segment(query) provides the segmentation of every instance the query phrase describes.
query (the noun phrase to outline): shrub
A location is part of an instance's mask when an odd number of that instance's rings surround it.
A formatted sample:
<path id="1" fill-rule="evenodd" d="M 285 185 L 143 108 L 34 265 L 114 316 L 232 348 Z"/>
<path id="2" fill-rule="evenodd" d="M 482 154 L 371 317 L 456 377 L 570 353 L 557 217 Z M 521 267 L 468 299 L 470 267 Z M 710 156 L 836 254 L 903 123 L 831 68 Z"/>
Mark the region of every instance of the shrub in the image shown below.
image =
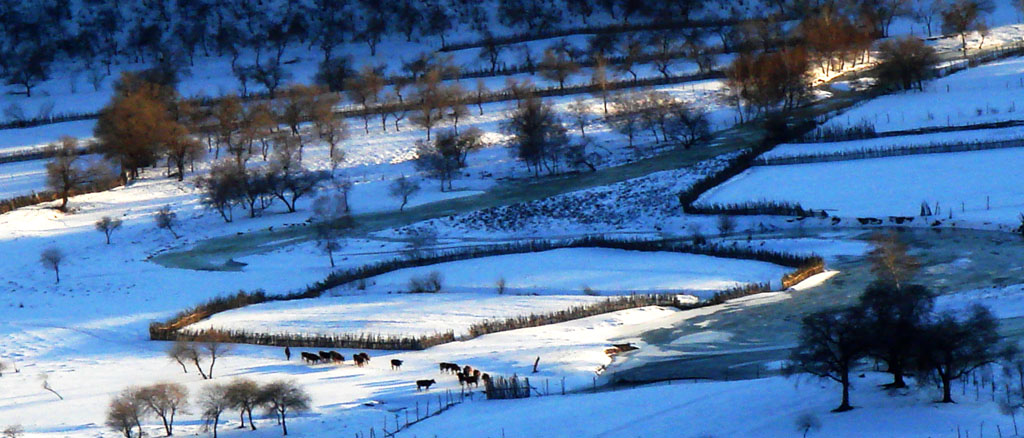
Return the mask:
<path id="1" fill-rule="evenodd" d="M 416 276 L 409 279 L 409 293 L 436 293 L 441 292 L 443 276 L 437 271 L 433 271 L 424 276 Z"/>

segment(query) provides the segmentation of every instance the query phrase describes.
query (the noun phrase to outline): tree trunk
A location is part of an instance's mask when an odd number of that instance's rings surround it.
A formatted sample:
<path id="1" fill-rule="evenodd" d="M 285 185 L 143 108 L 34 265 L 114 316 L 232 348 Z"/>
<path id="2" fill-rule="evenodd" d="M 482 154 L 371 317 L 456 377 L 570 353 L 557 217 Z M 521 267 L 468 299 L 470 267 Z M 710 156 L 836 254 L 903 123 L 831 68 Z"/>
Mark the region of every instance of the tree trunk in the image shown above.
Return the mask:
<path id="1" fill-rule="evenodd" d="M 834 409 L 834 412 L 843 412 L 848 411 L 853 409 L 849 401 L 849 389 L 850 385 L 849 376 L 849 371 L 843 373 L 841 380 L 842 388 L 842 400 L 841 404 L 838 408 Z"/>
<path id="2" fill-rule="evenodd" d="M 954 402 L 951 396 L 951 379 L 942 376 L 943 396 L 942 403 L 954 403 Z"/>

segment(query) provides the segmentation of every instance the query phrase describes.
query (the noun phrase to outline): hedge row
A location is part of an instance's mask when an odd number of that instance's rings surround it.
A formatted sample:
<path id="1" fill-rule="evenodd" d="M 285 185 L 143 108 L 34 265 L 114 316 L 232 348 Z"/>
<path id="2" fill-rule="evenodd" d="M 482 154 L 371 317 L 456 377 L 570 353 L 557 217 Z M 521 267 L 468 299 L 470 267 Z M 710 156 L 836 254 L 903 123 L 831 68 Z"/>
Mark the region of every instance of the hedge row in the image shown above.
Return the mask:
<path id="1" fill-rule="evenodd" d="M 820 153 L 786 157 L 759 158 L 754 165 L 761 166 L 768 166 L 856 160 L 865 159 L 929 154 L 963 152 L 1024 147 L 1024 140 L 1016 139 L 1012 140 L 983 142 L 960 142 L 941 144 L 934 144 L 926 146 L 899 146 L 876 149 L 864 149 L 826 153 Z"/>
<path id="2" fill-rule="evenodd" d="M 282 346 L 310 348 L 355 349 L 390 350 L 422 350 L 438 345 L 455 341 L 454 333 L 450 331 L 436 334 L 419 336 L 393 336 L 370 334 L 296 334 L 280 333 L 274 334 L 253 332 L 242 330 L 216 330 L 232 342 L 266 346 Z M 172 340 L 194 341 L 203 337 L 205 331 L 176 331 L 170 333 L 170 337 L 161 340 Z"/>

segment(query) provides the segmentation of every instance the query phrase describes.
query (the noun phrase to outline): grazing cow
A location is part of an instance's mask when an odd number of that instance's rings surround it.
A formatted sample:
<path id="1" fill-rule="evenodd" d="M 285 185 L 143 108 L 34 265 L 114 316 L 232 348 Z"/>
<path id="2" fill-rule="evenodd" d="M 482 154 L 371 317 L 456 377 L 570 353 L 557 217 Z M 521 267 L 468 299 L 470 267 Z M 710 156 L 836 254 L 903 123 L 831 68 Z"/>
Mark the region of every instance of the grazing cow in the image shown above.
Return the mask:
<path id="1" fill-rule="evenodd" d="M 370 362 L 370 357 L 367 353 L 363 352 L 357 353 L 363 358 L 364 362 Z"/>
<path id="2" fill-rule="evenodd" d="M 452 363 L 443 362 L 438 365 L 442 373 L 458 373 L 461 369 L 456 363 Z"/>
<path id="3" fill-rule="evenodd" d="M 459 381 L 460 385 L 465 385 L 466 381 L 466 375 L 460 371 L 456 373 L 456 374 Z"/>
<path id="4" fill-rule="evenodd" d="M 325 351 L 319 351 L 318 354 L 321 360 L 325 362 L 327 362 L 331 360 L 331 356 L 329 352 Z"/>
<path id="5" fill-rule="evenodd" d="M 450 363 L 442 362 L 440 363 L 439 364 L 439 372 L 441 373 L 445 373 L 449 371 L 449 367 Z"/>
<path id="6" fill-rule="evenodd" d="M 417 391 L 424 390 L 429 390 L 430 386 L 436 383 L 437 382 L 433 379 L 429 379 L 431 380 L 418 380 L 416 381 L 417 387 Z"/>
<path id="7" fill-rule="evenodd" d="M 302 360 L 310 364 L 315 364 L 319 362 L 320 361 L 320 357 L 314 354 L 313 354 L 306 352 L 302 352 L 301 355 Z"/>
<path id="8" fill-rule="evenodd" d="M 464 375 L 465 384 L 468 388 L 469 385 L 473 385 L 478 387 L 479 385 L 478 377 L 474 375 L 466 375 L 465 377 Z"/>
<path id="9" fill-rule="evenodd" d="M 330 351 L 329 354 L 330 352 L 331 361 L 334 362 L 339 363 L 343 363 L 345 359 L 344 356 L 339 353 L 335 351 Z"/>
<path id="10" fill-rule="evenodd" d="M 473 370 L 473 367 L 467 365 L 463 368 L 462 372 L 467 375 L 471 375 Z"/>
<path id="11" fill-rule="evenodd" d="M 400 369 L 400 368 L 404 361 L 396 359 L 393 359 L 389 362 L 391 363 L 391 367 L 393 370 Z"/>
<path id="12" fill-rule="evenodd" d="M 353 359 L 358 367 L 362 367 L 367 364 L 370 360 L 369 356 L 365 353 L 358 353 L 353 356 Z"/>

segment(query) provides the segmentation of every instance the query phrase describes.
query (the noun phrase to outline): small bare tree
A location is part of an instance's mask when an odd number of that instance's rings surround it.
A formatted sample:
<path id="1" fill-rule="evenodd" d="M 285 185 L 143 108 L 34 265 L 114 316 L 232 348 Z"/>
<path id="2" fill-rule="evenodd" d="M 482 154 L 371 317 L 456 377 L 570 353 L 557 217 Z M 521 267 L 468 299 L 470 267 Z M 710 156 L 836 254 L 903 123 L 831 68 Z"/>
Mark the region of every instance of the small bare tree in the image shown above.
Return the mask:
<path id="1" fill-rule="evenodd" d="M 59 393 L 50 385 L 49 381 L 49 377 L 47 373 L 42 373 L 38 376 L 41 383 L 41 388 L 57 396 L 60 400 L 64 400 L 63 396 Z"/>
<path id="2" fill-rule="evenodd" d="M 177 225 L 177 214 L 171 209 L 169 205 L 162 206 L 153 217 L 158 229 L 165 229 L 169 231 L 175 239 L 179 238 L 174 229 Z"/>
<path id="3" fill-rule="evenodd" d="M 137 430 L 137 437 L 141 438 L 143 435 L 141 425 L 141 421 L 145 414 L 145 407 L 138 397 L 138 388 L 129 387 L 125 389 L 115 397 L 111 401 L 108 408 L 106 422 L 107 426 L 119 432 L 126 438 L 133 438 L 133 429 Z"/>
<path id="4" fill-rule="evenodd" d="M 194 356 L 196 356 L 194 348 L 188 343 L 177 339 L 172 345 L 167 354 L 169 358 L 179 364 L 182 368 L 184 373 L 188 374 L 186 363 L 192 361 Z"/>
<path id="5" fill-rule="evenodd" d="M 806 438 L 809 433 L 821 429 L 821 422 L 813 413 L 804 413 L 796 418 L 795 423 L 798 432 L 802 433 L 803 438 Z"/>
<path id="6" fill-rule="evenodd" d="M 106 240 L 106 244 L 110 245 L 110 237 L 113 232 L 121 227 L 122 221 L 117 218 L 112 218 L 108 216 L 104 216 L 95 223 L 96 230 L 104 233 Z"/>
<path id="7" fill-rule="evenodd" d="M 717 220 L 717 227 L 719 232 L 721 236 L 725 236 L 732 233 L 736 228 L 736 223 L 735 219 L 731 216 L 727 215 L 720 215 Z"/>
<path id="8" fill-rule="evenodd" d="M 576 98 L 573 102 L 569 104 L 567 108 L 570 114 L 572 119 L 581 132 L 581 136 L 586 137 L 585 128 L 591 124 L 594 118 L 589 106 L 583 98 Z"/>
<path id="9" fill-rule="evenodd" d="M 894 232 L 872 235 L 871 242 L 874 248 L 868 253 L 868 260 L 872 267 L 872 271 L 879 280 L 892 283 L 899 289 L 903 283 L 911 279 L 921 267 L 920 262 L 914 257 L 909 254 L 908 246 Z"/>
<path id="10" fill-rule="evenodd" d="M 60 266 L 64 258 L 63 252 L 58 247 L 48 247 L 41 253 L 40 260 L 43 266 L 54 271 L 55 275 L 55 283 L 60 283 Z"/>
<path id="11" fill-rule="evenodd" d="M 210 361 L 205 379 L 214 379 L 214 367 L 217 359 L 230 353 L 233 349 L 233 344 L 229 343 L 230 339 L 228 335 L 219 331 L 211 330 L 196 338 L 199 353 L 204 353 L 209 357 Z"/>
<path id="12" fill-rule="evenodd" d="M 217 438 L 218 427 L 220 418 L 225 411 L 230 408 L 232 404 L 227 392 L 227 387 L 220 384 L 209 384 L 200 393 L 197 403 L 201 413 L 201 417 L 204 423 L 204 428 L 209 431 L 212 426 L 213 438 Z"/>
<path id="13" fill-rule="evenodd" d="M 5 427 L 2 432 L 3 438 L 21 438 L 24 433 L 24 428 L 20 424 L 16 424 Z"/>
<path id="14" fill-rule="evenodd" d="M 141 388 L 138 392 L 137 397 L 141 401 L 148 411 L 154 414 L 161 419 L 167 436 L 173 436 L 173 425 L 175 417 L 178 412 L 185 412 L 187 406 L 188 392 L 187 388 L 183 385 L 175 383 L 159 383 L 147 387 Z"/>
<path id="15" fill-rule="evenodd" d="M 268 412 L 276 416 L 280 421 L 282 427 L 283 435 L 288 435 L 286 420 L 288 412 L 300 412 L 310 410 L 311 399 L 309 395 L 300 387 L 294 382 L 279 380 L 268 384 L 263 387 L 261 393 L 261 397 Z"/>
<path id="16" fill-rule="evenodd" d="M 60 139 L 59 143 L 52 145 L 56 150 L 53 160 L 46 165 L 47 181 L 47 187 L 60 195 L 62 201 L 59 210 L 66 211 L 69 197 L 92 179 L 90 173 L 79 165 L 78 140 L 72 137 L 66 136 Z"/>
<path id="17" fill-rule="evenodd" d="M 251 430 L 257 430 L 252 418 L 252 411 L 262 403 L 261 397 L 262 395 L 260 386 L 251 379 L 241 378 L 237 378 L 227 385 L 226 389 L 227 395 L 232 407 L 240 411 L 240 428 L 245 428 L 245 419 L 247 415 Z"/>
<path id="18" fill-rule="evenodd" d="M 389 194 L 393 197 L 401 199 L 400 211 L 403 211 L 408 202 L 409 197 L 418 192 L 421 188 L 420 184 L 416 181 L 406 177 L 404 174 L 391 183 L 389 186 Z"/>

